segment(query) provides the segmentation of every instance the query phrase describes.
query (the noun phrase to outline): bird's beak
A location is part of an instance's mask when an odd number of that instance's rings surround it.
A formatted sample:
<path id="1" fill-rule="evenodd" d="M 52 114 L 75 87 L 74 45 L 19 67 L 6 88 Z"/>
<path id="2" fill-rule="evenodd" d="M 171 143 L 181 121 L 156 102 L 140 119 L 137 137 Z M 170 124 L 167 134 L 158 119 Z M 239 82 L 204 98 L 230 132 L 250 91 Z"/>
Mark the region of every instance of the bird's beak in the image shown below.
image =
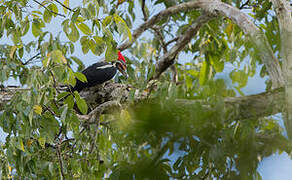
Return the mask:
<path id="1" fill-rule="evenodd" d="M 127 67 L 125 67 L 127 66 L 123 64 L 119 64 L 118 67 L 118 69 L 127 80 L 128 76 L 126 72 Z"/>

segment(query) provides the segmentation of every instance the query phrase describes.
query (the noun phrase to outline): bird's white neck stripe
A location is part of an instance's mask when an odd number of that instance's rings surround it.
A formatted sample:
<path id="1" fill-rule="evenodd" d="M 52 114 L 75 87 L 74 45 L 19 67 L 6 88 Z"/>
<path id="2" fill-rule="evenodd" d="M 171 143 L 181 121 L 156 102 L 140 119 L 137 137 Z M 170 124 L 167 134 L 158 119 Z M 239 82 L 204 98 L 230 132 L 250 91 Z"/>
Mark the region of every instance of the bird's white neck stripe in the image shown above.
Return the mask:
<path id="1" fill-rule="evenodd" d="M 110 64 L 109 64 L 95 68 L 98 69 L 104 69 L 114 67 L 114 65 Z"/>

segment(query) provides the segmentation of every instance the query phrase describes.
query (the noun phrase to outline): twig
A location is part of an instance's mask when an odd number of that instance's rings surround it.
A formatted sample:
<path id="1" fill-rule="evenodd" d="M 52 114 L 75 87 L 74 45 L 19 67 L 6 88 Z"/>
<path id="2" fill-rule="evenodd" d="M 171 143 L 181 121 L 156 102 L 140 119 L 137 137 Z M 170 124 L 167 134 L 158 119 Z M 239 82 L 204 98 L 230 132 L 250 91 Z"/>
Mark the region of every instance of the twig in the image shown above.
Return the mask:
<path id="1" fill-rule="evenodd" d="M 145 10 L 145 0 L 142 0 L 142 4 L 141 7 L 144 18 L 144 21 L 147 21 L 148 19 L 148 17 Z"/>
<path id="2" fill-rule="evenodd" d="M 157 36 L 161 44 L 164 54 L 167 53 L 167 47 L 165 42 L 163 36 L 162 32 L 158 29 L 160 28 L 156 26 L 154 26 L 151 28 L 155 31 L 154 32 Z"/>
<path id="3" fill-rule="evenodd" d="M 166 43 L 164 40 L 162 32 L 161 32 L 159 27 L 155 26 L 153 26 L 152 29 L 153 29 L 161 44 L 164 54 L 166 54 L 168 51 Z M 178 82 L 177 70 L 175 66 L 173 65 L 171 65 L 171 69 L 173 76 L 172 80 L 176 85 L 177 80 Z M 173 39 L 172 40 L 178 39 L 178 37 Z M 150 92 L 149 93 L 150 95 Z"/>
<path id="4" fill-rule="evenodd" d="M 65 18 L 66 16 L 62 14 L 60 14 L 49 9 L 45 6 L 39 2 L 35 0 L 32 0 L 35 2 L 50 12 L 56 15 L 58 15 Z"/>
<path id="5" fill-rule="evenodd" d="M 248 0 L 240 6 L 239 9 L 243 9 L 244 7 L 244 6 L 248 5 L 249 1 L 250 0 Z"/>
<path id="6" fill-rule="evenodd" d="M 65 140 L 63 141 L 62 141 L 61 145 L 67 142 L 75 140 L 75 138 L 70 138 Z"/>
<path id="7" fill-rule="evenodd" d="M 59 130 L 58 134 L 57 134 L 54 139 L 55 141 L 58 137 L 59 139 L 60 134 L 61 136 L 62 131 L 62 127 L 60 127 Z"/>
<path id="8" fill-rule="evenodd" d="M 165 43 L 166 47 L 167 46 L 172 43 L 178 40 L 179 38 L 180 37 L 175 37 L 175 38 Z"/>
<path id="9" fill-rule="evenodd" d="M 38 57 L 41 53 L 38 53 L 32 57 L 25 62 L 21 64 L 26 65 L 29 63 L 34 59 Z"/>
<path id="10" fill-rule="evenodd" d="M 60 166 L 60 169 L 62 177 L 61 179 L 65 180 L 65 176 L 63 170 L 63 163 L 60 150 L 60 144 L 58 144 L 57 147 L 57 152 L 56 150 L 58 158 Z"/>
<path id="11" fill-rule="evenodd" d="M 57 87 L 57 82 L 55 77 L 52 71 L 49 71 L 51 75 L 53 78 L 53 86 L 56 90 L 59 94 L 60 93 L 59 89 Z"/>
<path id="12" fill-rule="evenodd" d="M 63 7 L 69 10 L 70 11 L 74 11 L 72 9 L 64 5 L 64 4 L 57 0 L 54 0 L 61 5 Z"/>
<path id="13" fill-rule="evenodd" d="M 57 117 L 61 117 L 59 116 L 52 110 L 47 106 L 45 105 L 43 105 L 45 108 L 47 110 L 53 115 Z"/>

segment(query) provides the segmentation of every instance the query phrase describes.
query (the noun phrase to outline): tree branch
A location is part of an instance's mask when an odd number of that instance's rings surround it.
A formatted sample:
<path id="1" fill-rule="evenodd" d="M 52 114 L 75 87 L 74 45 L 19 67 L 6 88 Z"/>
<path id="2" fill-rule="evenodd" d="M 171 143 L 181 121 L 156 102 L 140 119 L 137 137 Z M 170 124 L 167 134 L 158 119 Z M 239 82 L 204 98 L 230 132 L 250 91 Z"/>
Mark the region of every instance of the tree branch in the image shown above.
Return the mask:
<path id="1" fill-rule="evenodd" d="M 291 8 L 288 0 L 272 0 L 273 5 L 276 13 L 279 24 L 281 43 L 281 50 L 280 54 L 283 60 L 283 68 L 285 79 L 285 100 L 286 98 L 285 104 L 285 108 L 286 110 L 284 114 L 284 121 L 288 136 L 291 141 L 292 137 L 292 25 Z"/>
<path id="2" fill-rule="evenodd" d="M 86 121 L 86 123 L 91 123 L 96 121 L 97 117 L 98 117 L 102 114 L 109 112 L 111 112 L 113 110 L 121 107 L 121 104 L 117 101 L 108 101 L 103 103 L 98 106 L 87 115 L 78 115 L 78 119 L 79 118 Z"/>
<path id="3" fill-rule="evenodd" d="M 63 163 L 60 150 L 60 144 L 58 144 L 57 147 L 56 151 L 59 162 L 61 175 L 62 178 L 60 179 L 65 180 L 65 177 L 63 167 Z"/>
<path id="4" fill-rule="evenodd" d="M 148 20 L 148 16 L 145 10 L 145 0 L 142 0 L 142 4 L 141 7 L 144 18 L 144 21 L 147 21 Z"/>
<path id="5" fill-rule="evenodd" d="M 249 4 L 249 0 L 248 0 L 240 6 L 239 9 L 243 9 L 245 6 Z"/>
<path id="6" fill-rule="evenodd" d="M 74 11 L 72 9 L 64 5 L 64 4 L 57 0 L 54 0 L 61 5 L 63 7 L 70 11 Z"/>
<path id="7" fill-rule="evenodd" d="M 284 88 L 280 88 L 272 91 L 249 96 L 237 97 L 226 97 L 224 100 L 224 107 L 227 112 L 233 112 L 228 119 L 243 119 L 265 117 L 278 113 L 282 112 L 284 103 Z M 86 121 L 94 122 L 99 115 L 105 113 L 112 112 L 113 109 L 117 109 L 121 108 L 121 103 L 126 102 L 129 95 L 129 91 L 126 85 L 115 83 L 107 83 L 104 87 L 100 89 L 96 92 L 96 87 L 92 87 L 85 91 L 86 92 L 81 91 L 80 94 L 88 103 L 95 107 L 94 110 L 87 115 L 78 115 L 79 118 Z M 0 110 L 2 105 L 11 99 L 12 95 L 18 90 L 15 88 L 5 88 L 5 91 L 0 91 Z M 184 108 L 199 102 L 199 100 L 177 99 L 176 102 L 178 107 Z M 2 95 L 4 93 L 11 91 L 11 97 L 3 102 Z M 134 97 L 137 102 L 146 98 L 146 94 Z M 101 97 L 97 96 L 93 96 L 93 92 L 103 94 L 105 95 Z M 91 101 L 100 102 L 100 97 L 104 103 L 97 104 L 93 105 Z M 18 88 L 22 91 L 24 89 Z"/>
<path id="8" fill-rule="evenodd" d="M 41 53 L 38 53 L 32 57 L 25 62 L 21 64 L 26 65 L 39 56 Z"/>
<path id="9" fill-rule="evenodd" d="M 49 9 L 45 6 L 39 2 L 35 0 L 32 0 L 35 2 L 50 12 L 56 15 L 58 15 L 65 18 L 66 16 L 62 14 L 60 14 Z"/>
<path id="10" fill-rule="evenodd" d="M 167 46 L 172 43 L 178 40 L 180 38 L 178 37 L 175 38 L 165 43 L 166 47 Z"/>
<path id="11" fill-rule="evenodd" d="M 186 45 L 190 42 L 194 35 L 197 33 L 201 26 L 202 26 L 214 17 L 206 14 L 202 14 L 204 15 L 199 16 L 192 24 L 183 34 L 179 36 L 177 41 L 175 45 L 160 59 L 156 66 L 156 70 L 155 74 L 152 79 L 158 79 L 161 74 L 162 73 L 169 67 L 174 63 L 174 59 L 185 46 Z"/>
<path id="12" fill-rule="evenodd" d="M 243 30 L 246 34 L 250 36 L 256 47 L 263 62 L 266 67 L 270 77 L 272 81 L 272 88 L 276 88 L 284 86 L 284 80 L 279 62 L 276 58 L 269 44 L 265 35 L 249 18 L 246 14 L 242 12 L 238 9 L 226 3 L 222 2 L 218 0 L 197 0 L 179 4 L 175 6 L 170 7 L 162 11 L 155 15 L 137 28 L 132 34 L 132 41 L 127 41 L 119 46 L 117 49 L 124 50 L 130 47 L 137 39 L 143 32 L 150 28 L 155 24 L 159 22 L 164 18 L 168 17 L 179 12 L 183 12 L 192 10 L 200 8 L 210 14 L 220 14 L 224 16 L 229 18 Z"/>

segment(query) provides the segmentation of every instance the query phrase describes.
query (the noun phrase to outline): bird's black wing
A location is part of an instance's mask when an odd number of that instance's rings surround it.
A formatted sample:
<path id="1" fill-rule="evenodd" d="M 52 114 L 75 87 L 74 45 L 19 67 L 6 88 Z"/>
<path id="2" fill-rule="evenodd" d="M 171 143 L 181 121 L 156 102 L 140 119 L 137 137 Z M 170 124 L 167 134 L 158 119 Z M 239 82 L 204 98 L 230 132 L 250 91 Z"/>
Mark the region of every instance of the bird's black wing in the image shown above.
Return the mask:
<path id="1" fill-rule="evenodd" d="M 87 80 L 88 81 L 84 83 L 76 79 L 76 83 L 75 87 L 71 90 L 76 91 L 74 90 L 80 91 L 85 88 L 94 86 L 98 84 L 101 84 L 113 78 L 117 71 L 116 67 L 111 64 L 112 63 L 103 62 L 100 62 L 93 64 L 81 72 L 86 76 Z"/>

